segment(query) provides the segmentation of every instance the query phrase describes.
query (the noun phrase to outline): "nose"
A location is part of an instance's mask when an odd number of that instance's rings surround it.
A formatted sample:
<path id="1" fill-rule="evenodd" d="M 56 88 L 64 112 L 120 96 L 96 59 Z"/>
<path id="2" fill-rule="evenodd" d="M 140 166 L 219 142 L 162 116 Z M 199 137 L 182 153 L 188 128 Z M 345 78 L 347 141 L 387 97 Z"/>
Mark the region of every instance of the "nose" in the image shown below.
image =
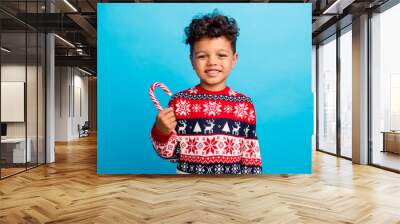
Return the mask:
<path id="1" fill-rule="evenodd" d="M 217 61 L 215 56 L 210 56 L 208 61 L 208 65 L 216 65 L 216 61 Z"/>

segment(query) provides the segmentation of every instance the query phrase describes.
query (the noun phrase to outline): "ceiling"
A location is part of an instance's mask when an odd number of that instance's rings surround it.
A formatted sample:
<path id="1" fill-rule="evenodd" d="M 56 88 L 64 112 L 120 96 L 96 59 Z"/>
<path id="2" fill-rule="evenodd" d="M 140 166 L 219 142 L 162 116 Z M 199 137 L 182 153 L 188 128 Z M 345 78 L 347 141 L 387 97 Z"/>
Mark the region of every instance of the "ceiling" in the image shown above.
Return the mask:
<path id="1" fill-rule="evenodd" d="M 371 10 L 385 3 L 388 0 L 246 0 L 190 0 L 192 1 L 151 0 L 49 0 L 36 0 L 0 0 L 0 17 L 2 36 L 2 45 L 8 44 L 8 48 L 13 48 L 17 52 L 24 53 L 25 39 L 23 37 L 26 29 L 30 32 L 54 32 L 59 36 L 55 38 L 56 51 L 56 65 L 80 66 L 96 73 L 97 37 L 97 23 L 96 6 L 98 2 L 106 2 L 110 3 L 125 2 L 129 2 L 133 3 L 144 2 L 148 3 L 155 2 L 165 3 L 168 2 L 193 2 L 197 3 L 202 2 L 221 2 L 286 3 L 312 3 L 313 16 L 312 19 L 313 31 L 312 29 L 313 43 L 315 44 L 336 32 L 337 27 L 343 27 L 351 23 L 352 17 L 369 10 Z M 33 51 L 37 44 L 34 40 L 33 43 L 29 43 L 27 50 L 28 54 Z"/>

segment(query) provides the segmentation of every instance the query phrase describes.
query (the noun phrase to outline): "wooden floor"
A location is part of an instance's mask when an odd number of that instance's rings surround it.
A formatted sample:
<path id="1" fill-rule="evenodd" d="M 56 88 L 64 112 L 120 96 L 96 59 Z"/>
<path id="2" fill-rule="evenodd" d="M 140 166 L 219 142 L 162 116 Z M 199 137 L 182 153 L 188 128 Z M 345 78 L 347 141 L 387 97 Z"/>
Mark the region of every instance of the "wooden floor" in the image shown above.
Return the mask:
<path id="1" fill-rule="evenodd" d="M 379 150 L 377 150 L 373 152 L 373 160 L 374 164 L 380 165 L 382 166 L 391 168 L 396 170 L 400 170 L 400 154 L 398 154 L 390 152 L 382 152 Z"/>
<path id="2" fill-rule="evenodd" d="M 293 175 L 250 177 L 243 176 L 237 177 L 165 176 L 137 176 L 133 175 L 101 176 L 96 175 L 96 137 L 89 137 L 79 141 L 56 145 L 56 163 L 39 167 L 0 181 L 0 223 L 153 223 L 330 223 L 400 223 L 400 175 L 373 167 L 354 165 L 349 161 L 318 152 L 313 154 L 313 175 Z"/>

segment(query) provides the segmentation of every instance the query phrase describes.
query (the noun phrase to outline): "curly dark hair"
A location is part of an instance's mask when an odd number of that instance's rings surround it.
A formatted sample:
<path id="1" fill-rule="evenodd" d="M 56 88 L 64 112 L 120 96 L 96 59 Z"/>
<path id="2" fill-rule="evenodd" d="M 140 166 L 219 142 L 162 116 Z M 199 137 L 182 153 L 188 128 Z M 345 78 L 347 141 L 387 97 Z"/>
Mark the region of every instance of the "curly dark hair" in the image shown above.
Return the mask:
<path id="1" fill-rule="evenodd" d="M 190 55 L 192 55 L 193 47 L 196 42 L 205 37 L 212 38 L 216 38 L 222 36 L 226 37 L 231 43 L 231 46 L 234 53 L 236 52 L 236 41 L 239 34 L 239 29 L 237 23 L 235 19 L 231 17 L 225 16 L 220 13 L 216 9 L 211 13 L 194 17 L 191 22 L 190 25 L 185 28 L 184 31 L 187 37 L 185 43 L 190 45 Z"/>

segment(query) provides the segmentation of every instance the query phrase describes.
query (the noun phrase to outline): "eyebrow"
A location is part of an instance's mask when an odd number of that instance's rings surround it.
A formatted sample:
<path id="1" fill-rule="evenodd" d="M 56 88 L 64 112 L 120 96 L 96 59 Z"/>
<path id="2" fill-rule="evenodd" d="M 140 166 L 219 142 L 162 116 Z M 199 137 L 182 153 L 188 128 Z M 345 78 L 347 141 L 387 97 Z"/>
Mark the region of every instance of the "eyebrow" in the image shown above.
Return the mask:
<path id="1" fill-rule="evenodd" d="M 218 49 L 220 50 L 217 50 L 217 52 L 223 51 L 224 52 L 229 53 L 229 50 L 222 49 Z M 204 51 L 196 51 L 193 53 L 197 54 L 202 53 L 207 53 Z"/>

